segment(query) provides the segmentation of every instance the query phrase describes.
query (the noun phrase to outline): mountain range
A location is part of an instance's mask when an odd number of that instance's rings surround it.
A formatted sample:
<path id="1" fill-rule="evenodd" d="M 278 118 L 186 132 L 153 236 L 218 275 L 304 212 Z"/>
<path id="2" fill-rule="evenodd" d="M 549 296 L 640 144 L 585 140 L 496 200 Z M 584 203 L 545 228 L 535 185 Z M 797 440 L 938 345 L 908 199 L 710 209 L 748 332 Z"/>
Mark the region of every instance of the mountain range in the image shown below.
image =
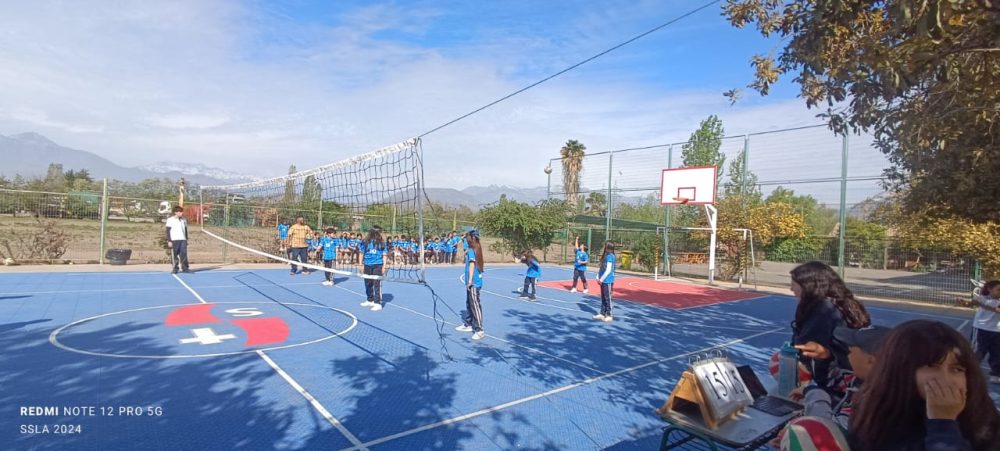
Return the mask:
<path id="1" fill-rule="evenodd" d="M 39 134 L 30 132 L 7 136 L 0 135 L 0 160 L 3 164 L 0 168 L 0 175 L 10 178 L 19 175 L 26 177 L 44 177 L 50 163 L 62 163 L 64 171 L 86 169 L 94 179 L 105 178 L 134 182 L 150 178 L 166 178 L 175 180 L 183 177 L 191 183 L 206 185 L 221 185 L 251 181 L 259 178 L 197 163 L 162 162 L 136 167 L 123 167 L 91 152 L 64 147 Z M 532 203 L 545 199 L 547 195 L 547 187 L 526 188 L 491 185 L 487 186 L 473 186 L 462 189 L 446 188 L 426 188 L 427 195 L 433 201 L 449 207 L 465 206 L 474 209 L 495 202 L 504 194 L 510 199 L 522 202 Z"/>

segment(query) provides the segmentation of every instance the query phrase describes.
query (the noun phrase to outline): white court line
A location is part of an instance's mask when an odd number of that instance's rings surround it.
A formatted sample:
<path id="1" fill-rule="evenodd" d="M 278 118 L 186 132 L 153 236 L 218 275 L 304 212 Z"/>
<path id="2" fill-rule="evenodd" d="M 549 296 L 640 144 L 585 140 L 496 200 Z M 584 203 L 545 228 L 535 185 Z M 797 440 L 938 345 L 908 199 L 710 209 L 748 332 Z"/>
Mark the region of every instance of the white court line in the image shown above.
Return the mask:
<path id="1" fill-rule="evenodd" d="M 360 446 L 345 449 L 345 451 L 352 451 L 376 445 L 439 427 L 457 423 L 469 419 L 506 409 L 511 407 L 563 392 L 609 378 L 628 373 L 651 366 L 687 357 L 715 349 L 731 346 L 764 335 L 786 330 L 785 326 L 756 334 L 725 343 L 649 362 L 613 372 L 604 374 L 558 388 L 473 412 L 387 436 L 364 443 Z"/>
<path id="2" fill-rule="evenodd" d="M 352 449 L 367 450 L 367 448 L 334 417 L 316 399 L 262 351 L 257 350 L 257 354 L 273 369 L 296 391 L 306 399 L 328 422 L 345 436 L 351 443 L 356 446 Z M 174 273 L 173 277 L 177 280 L 195 296 L 201 303 L 207 303 L 199 294 Z"/>
<path id="3" fill-rule="evenodd" d="M 0 292 L 0 295 L 19 295 L 42 294 L 84 293 L 91 292 L 97 293 L 102 292 L 115 292 L 146 291 L 179 290 L 179 287 L 154 287 L 150 288 L 131 288 L 109 289 L 71 290 L 36 291 L 16 292 Z M 255 287 L 270 286 L 272 284 L 248 285 L 243 283 L 238 285 L 211 285 L 198 287 L 201 289 L 229 288 Z M 297 282 L 293 283 L 283 283 L 282 286 L 309 285 L 319 285 L 321 282 Z"/>
<path id="4" fill-rule="evenodd" d="M 105 272 L 96 271 L 92 272 L 85 272 L 63 273 L 67 276 L 92 276 L 97 275 L 104 276 L 106 275 L 111 276 L 134 275 L 149 275 L 166 274 L 168 271 L 147 271 L 125 272 Z M 223 273 L 246 272 L 253 271 L 251 270 L 207 270 L 203 269 L 194 272 L 215 273 Z M 274 270 L 278 268 L 270 268 Z"/>
<path id="5" fill-rule="evenodd" d="M 971 320 L 965 320 L 958 326 L 957 331 L 961 332 L 970 321 Z"/>
<path id="6" fill-rule="evenodd" d="M 202 303 L 207 303 L 200 294 L 199 294 L 187 284 L 179 277 L 175 274 L 171 275 L 186 288 L 190 292 L 196 297 L 196 299 Z"/>
<path id="7" fill-rule="evenodd" d="M 257 354 L 273 369 L 295 390 L 303 396 L 313 407 L 322 416 L 333 426 L 337 429 L 354 445 L 353 449 L 366 450 L 368 448 L 340 422 L 314 397 L 262 351 L 257 351 Z"/>

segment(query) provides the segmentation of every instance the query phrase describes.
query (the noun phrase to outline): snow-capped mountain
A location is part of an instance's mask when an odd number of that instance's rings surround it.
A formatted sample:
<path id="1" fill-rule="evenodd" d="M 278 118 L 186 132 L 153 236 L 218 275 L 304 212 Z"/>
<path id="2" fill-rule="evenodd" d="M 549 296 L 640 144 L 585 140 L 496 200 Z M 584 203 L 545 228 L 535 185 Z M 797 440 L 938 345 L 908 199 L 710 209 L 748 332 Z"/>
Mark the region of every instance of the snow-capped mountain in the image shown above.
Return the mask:
<path id="1" fill-rule="evenodd" d="M 141 166 L 139 168 L 147 171 L 164 174 L 173 173 L 180 173 L 198 176 L 203 176 L 234 183 L 258 180 L 259 178 L 219 168 L 211 167 L 198 163 L 169 162 L 161 161 L 153 164 Z"/>

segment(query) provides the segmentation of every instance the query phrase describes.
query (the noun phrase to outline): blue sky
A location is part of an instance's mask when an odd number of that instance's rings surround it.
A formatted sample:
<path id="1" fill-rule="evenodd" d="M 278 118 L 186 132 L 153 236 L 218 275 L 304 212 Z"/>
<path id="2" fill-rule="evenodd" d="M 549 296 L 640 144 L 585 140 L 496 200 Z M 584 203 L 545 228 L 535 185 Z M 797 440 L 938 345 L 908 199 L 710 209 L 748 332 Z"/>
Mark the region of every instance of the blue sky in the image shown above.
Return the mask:
<path id="1" fill-rule="evenodd" d="M 371 2 L 349 1 L 137 1 L 19 2 L 2 0 L 0 25 L 0 135 L 35 130 L 66 146 L 88 150 L 124 165 L 141 165 L 163 160 L 201 163 L 259 176 L 276 175 L 291 163 L 303 168 L 321 165 L 412 137 L 703 4 L 697 1 L 425 1 Z M 746 90 L 743 101 L 731 107 L 721 92 L 746 85 L 752 75 L 748 62 L 753 54 L 775 51 L 777 43 L 728 25 L 717 5 L 468 119 L 424 138 L 429 186 L 461 187 L 478 184 L 545 185 L 540 169 L 567 139 L 579 139 L 593 151 L 683 141 L 709 113 L 722 117 L 728 133 L 737 134 L 820 123 L 796 96 L 796 87 L 784 81 L 766 99 Z M 458 160 L 473 154 L 479 170 L 456 171 Z"/>

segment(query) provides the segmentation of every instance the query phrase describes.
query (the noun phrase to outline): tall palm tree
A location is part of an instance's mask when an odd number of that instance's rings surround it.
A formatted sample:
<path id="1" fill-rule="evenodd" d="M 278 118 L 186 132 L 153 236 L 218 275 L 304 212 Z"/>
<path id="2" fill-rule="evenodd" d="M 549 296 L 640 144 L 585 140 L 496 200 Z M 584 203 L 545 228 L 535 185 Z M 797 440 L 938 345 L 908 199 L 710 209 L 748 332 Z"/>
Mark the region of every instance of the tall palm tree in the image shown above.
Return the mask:
<path id="1" fill-rule="evenodd" d="M 572 208 L 576 208 L 579 201 L 578 196 L 580 188 L 580 175 L 582 171 L 583 159 L 585 154 L 586 146 L 575 140 L 568 140 L 564 146 L 560 149 L 561 160 L 563 172 L 563 184 L 567 202 Z"/>

